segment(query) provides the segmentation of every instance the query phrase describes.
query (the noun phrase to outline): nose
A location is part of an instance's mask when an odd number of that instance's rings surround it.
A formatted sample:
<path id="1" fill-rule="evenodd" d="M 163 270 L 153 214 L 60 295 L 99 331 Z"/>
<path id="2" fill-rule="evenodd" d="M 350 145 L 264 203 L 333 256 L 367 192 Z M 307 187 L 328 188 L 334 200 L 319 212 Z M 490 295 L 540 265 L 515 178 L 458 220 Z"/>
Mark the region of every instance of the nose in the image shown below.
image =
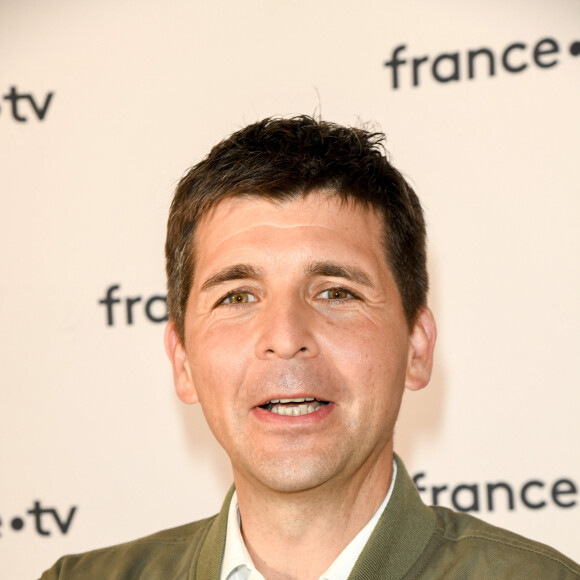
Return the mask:
<path id="1" fill-rule="evenodd" d="M 261 312 L 261 319 L 259 323 L 258 337 L 256 341 L 256 356 L 261 359 L 278 358 L 289 360 L 295 358 L 308 358 L 316 356 L 319 350 L 314 332 L 315 314 L 304 301 L 297 297 L 291 298 L 287 296 L 282 299 L 280 297 Z"/>

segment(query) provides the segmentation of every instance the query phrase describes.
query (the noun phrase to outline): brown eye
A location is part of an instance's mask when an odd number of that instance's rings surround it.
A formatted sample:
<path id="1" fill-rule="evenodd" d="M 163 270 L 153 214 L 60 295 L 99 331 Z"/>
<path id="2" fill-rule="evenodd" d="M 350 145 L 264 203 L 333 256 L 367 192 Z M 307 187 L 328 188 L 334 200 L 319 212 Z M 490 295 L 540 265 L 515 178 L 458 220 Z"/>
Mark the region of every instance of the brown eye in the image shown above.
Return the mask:
<path id="1" fill-rule="evenodd" d="M 245 303 L 249 301 L 248 294 L 246 293 L 238 293 L 234 294 L 229 297 L 230 299 L 229 301 L 232 303 Z"/>
<path id="2" fill-rule="evenodd" d="M 333 289 L 329 291 L 329 295 L 331 299 L 336 299 L 334 300 L 340 299 L 344 299 L 348 297 L 348 293 L 345 290 L 341 289 Z"/>
<path id="3" fill-rule="evenodd" d="M 243 304 L 253 302 L 257 300 L 255 296 L 249 292 L 242 291 L 238 291 L 227 295 L 223 300 L 222 304 L 228 305 L 239 304 Z"/>
<path id="4" fill-rule="evenodd" d="M 333 300 L 337 301 L 342 300 L 346 300 L 354 297 L 349 291 L 342 288 L 332 288 L 322 292 L 318 297 L 328 300 Z"/>

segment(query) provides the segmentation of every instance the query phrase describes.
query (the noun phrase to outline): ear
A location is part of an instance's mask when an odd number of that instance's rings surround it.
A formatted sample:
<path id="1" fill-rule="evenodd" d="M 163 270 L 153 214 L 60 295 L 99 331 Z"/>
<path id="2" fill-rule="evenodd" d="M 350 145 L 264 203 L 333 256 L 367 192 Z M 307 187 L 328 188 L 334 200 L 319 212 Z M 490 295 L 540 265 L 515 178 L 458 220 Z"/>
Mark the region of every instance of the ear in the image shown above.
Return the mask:
<path id="1" fill-rule="evenodd" d="M 432 313 L 429 308 L 425 307 L 418 314 L 410 335 L 410 345 L 406 376 L 405 386 L 407 389 L 415 391 L 424 388 L 430 380 L 432 368 L 434 348 L 437 334 L 435 321 Z"/>
<path id="2" fill-rule="evenodd" d="M 177 394 L 182 401 L 187 404 L 193 404 L 199 401 L 195 387 L 193 383 L 191 371 L 189 363 L 185 349 L 180 339 L 177 330 L 171 320 L 166 326 L 164 338 L 165 349 L 168 357 L 172 365 L 173 371 L 174 384 Z"/>

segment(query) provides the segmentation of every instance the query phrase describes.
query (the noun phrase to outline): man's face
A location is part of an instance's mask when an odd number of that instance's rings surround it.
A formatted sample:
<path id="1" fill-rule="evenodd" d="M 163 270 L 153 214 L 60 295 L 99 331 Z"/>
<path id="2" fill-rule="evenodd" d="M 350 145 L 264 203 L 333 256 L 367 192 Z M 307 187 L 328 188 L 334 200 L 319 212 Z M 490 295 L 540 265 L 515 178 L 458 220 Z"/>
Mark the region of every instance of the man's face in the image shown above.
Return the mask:
<path id="1" fill-rule="evenodd" d="M 185 402 L 200 402 L 211 429 L 230 457 L 237 482 L 240 478 L 278 490 L 291 491 L 304 490 L 366 470 L 391 458 L 393 430 L 405 385 L 414 390 L 427 384 L 435 331 L 429 311 L 424 310 L 410 333 L 397 288 L 385 258 L 382 221 L 373 210 L 343 202 L 328 194 L 318 193 L 280 205 L 258 198 L 228 198 L 201 219 L 195 236 L 196 270 L 185 318 L 185 346 L 180 344 L 170 324 L 166 338 L 179 395 Z"/>

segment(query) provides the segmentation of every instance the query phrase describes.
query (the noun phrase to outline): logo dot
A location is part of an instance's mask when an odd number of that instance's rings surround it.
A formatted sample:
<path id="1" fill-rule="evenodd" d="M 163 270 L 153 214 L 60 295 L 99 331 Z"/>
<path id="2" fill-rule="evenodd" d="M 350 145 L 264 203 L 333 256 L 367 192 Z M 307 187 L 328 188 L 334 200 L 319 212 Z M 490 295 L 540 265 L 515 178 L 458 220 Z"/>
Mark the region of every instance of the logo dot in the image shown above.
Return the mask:
<path id="1" fill-rule="evenodd" d="M 569 48 L 570 53 L 574 56 L 576 56 L 580 55 L 580 41 L 574 41 L 570 46 L 570 50 Z"/>
<path id="2" fill-rule="evenodd" d="M 20 518 L 18 517 L 14 517 L 11 522 L 11 526 L 13 529 L 17 531 L 22 529 L 24 525 L 24 521 Z"/>

